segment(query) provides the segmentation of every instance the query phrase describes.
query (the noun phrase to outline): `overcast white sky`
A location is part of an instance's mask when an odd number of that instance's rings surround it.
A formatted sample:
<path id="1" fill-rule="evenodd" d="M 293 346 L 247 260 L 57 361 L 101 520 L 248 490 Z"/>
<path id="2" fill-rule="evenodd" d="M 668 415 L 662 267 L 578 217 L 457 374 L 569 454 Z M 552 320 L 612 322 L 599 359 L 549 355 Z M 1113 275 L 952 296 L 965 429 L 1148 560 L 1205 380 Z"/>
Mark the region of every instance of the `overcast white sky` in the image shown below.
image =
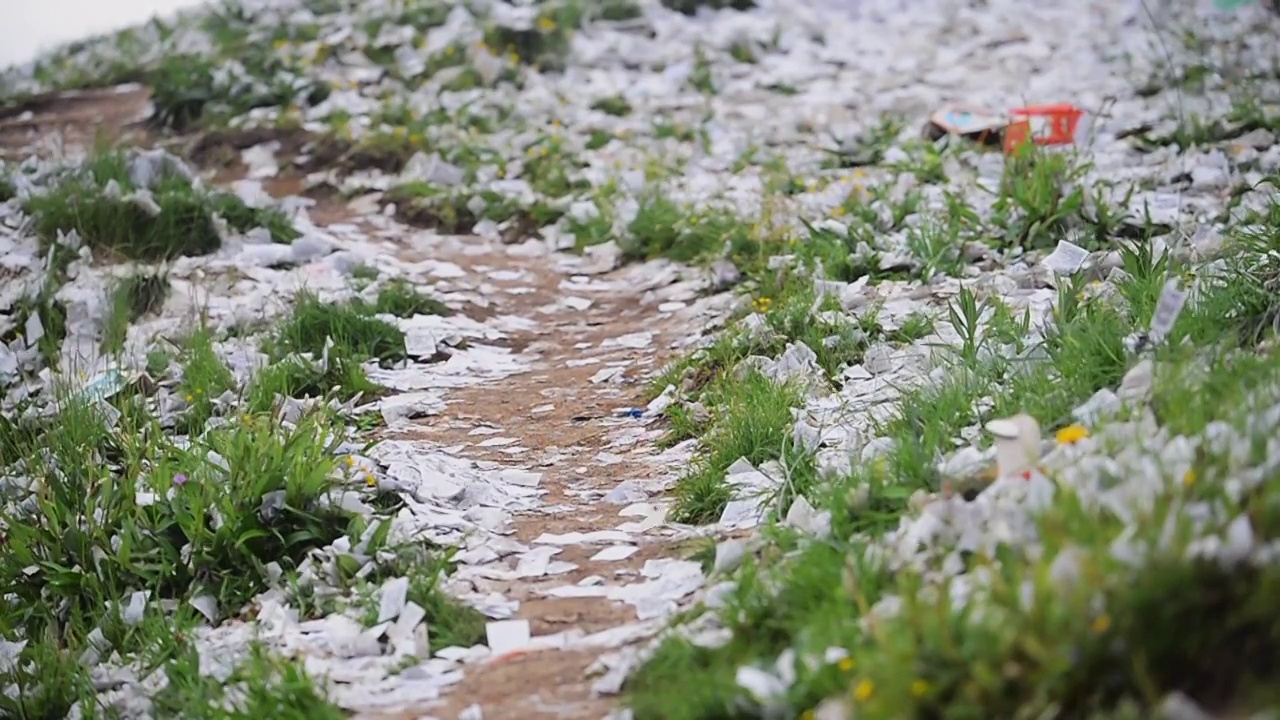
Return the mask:
<path id="1" fill-rule="evenodd" d="M 157 13 L 165 17 L 178 9 L 201 4 L 199 0 L 0 0 L 0 68 L 32 59 L 38 51 L 50 48 L 62 43 L 144 22 Z"/>

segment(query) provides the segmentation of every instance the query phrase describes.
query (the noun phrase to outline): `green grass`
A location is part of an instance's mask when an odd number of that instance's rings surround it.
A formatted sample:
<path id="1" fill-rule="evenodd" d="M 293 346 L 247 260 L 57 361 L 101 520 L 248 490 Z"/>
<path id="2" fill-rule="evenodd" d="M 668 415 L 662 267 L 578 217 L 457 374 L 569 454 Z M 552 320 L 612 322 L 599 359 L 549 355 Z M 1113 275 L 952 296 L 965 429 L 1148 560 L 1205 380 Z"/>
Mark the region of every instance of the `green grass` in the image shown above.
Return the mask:
<path id="1" fill-rule="evenodd" d="M 722 9 L 746 10 L 756 8 L 755 0 L 662 0 L 662 5 L 667 8 L 686 15 L 695 15 L 701 9 L 717 10 Z"/>
<path id="2" fill-rule="evenodd" d="M 29 470 L 45 490 L 5 513 L 6 545 L 0 556 L 0 575 L 17 600 L 0 615 L 3 635 L 23 626 L 31 638 L 56 630 L 72 647 L 85 640 L 84 633 L 101 622 L 102 608 L 138 588 L 152 588 L 154 598 L 188 599 L 206 594 L 214 598 L 223 612 L 231 613 L 268 584 L 264 563 L 274 560 L 284 566 L 299 562 L 308 549 L 324 545 L 344 533 L 348 520 L 344 513 L 317 505 L 333 482 L 329 477 L 335 465 L 328 426 L 319 419 L 306 420 L 290 431 L 260 417 L 212 429 L 187 447 L 172 443 L 159 429 L 157 420 L 147 415 L 140 397 L 126 392 L 112 399 L 122 419 L 113 427 L 96 407 L 68 397 L 55 421 L 20 423 L 11 434 L 13 456 L 26 457 L 48 453 L 58 462 Z M 279 492 L 283 504 L 261 513 L 264 501 Z M 215 513 L 221 522 L 209 523 Z"/>
<path id="3" fill-rule="evenodd" d="M 169 293 L 169 278 L 162 272 L 151 273 L 139 272 L 128 276 L 119 281 L 110 292 L 109 299 L 110 305 L 103 332 L 102 349 L 109 353 L 117 353 L 123 348 L 129 326 L 147 314 L 158 312 Z"/>
<path id="4" fill-rule="evenodd" d="M 176 173 L 164 172 L 147 188 L 158 214 L 144 202 L 126 199 L 140 189 L 130 180 L 128 156 L 119 152 L 99 152 L 80 167 L 73 170 L 47 193 L 27 199 L 24 210 L 35 218 L 35 228 L 47 250 L 58 252 L 56 242 L 59 233 L 75 231 L 90 248 L 113 258 L 151 262 L 212 253 L 220 247 L 221 241 L 214 224 L 214 214 L 223 218 L 233 230 L 243 232 L 260 226 L 268 228 L 276 242 L 291 242 L 299 234 L 279 211 L 248 208 L 236 195 L 197 189 Z M 122 197 L 110 196 L 103 190 L 113 181 Z"/>
<path id="5" fill-rule="evenodd" d="M 793 531 L 769 524 L 764 548 L 732 577 L 738 585 L 716 617 L 733 634 L 729 644 L 713 650 L 670 638 L 627 684 L 628 702 L 640 720 L 786 716 L 808 718 L 822 701 L 841 703 L 859 718 L 1148 717 L 1165 694 L 1180 689 L 1211 710 L 1275 707 L 1277 629 L 1274 614 L 1264 609 L 1280 600 L 1280 574 L 1268 565 L 1232 569 L 1186 554 L 1196 531 L 1183 508 L 1204 501 L 1227 511 L 1210 525 L 1219 530 L 1233 517 L 1246 517 L 1259 541 L 1278 537 L 1280 516 L 1273 508 L 1280 486 L 1266 463 L 1275 421 L 1260 422 L 1258 413 L 1280 402 L 1280 356 L 1275 352 L 1280 216 L 1274 206 L 1229 231 L 1220 276 L 1189 268 L 1140 244 L 1121 253 L 1125 274 L 1114 285 L 1120 304 L 1096 297 L 1086 282 L 1060 282 L 1055 310 L 1042 337 L 1028 337 L 1033 318 L 994 299 L 963 289 L 940 320 L 920 313 L 907 319 L 890 342 L 918 341 L 943 321 L 958 337 L 938 382 L 904 388 L 894 413 L 870 431 L 893 442 L 883 456 L 829 482 L 801 481 L 799 491 L 832 515 L 833 534 L 823 542 L 802 542 Z M 1232 426 L 1243 440 L 1234 447 L 1204 439 L 1186 459 L 1163 466 L 1125 459 L 1114 482 L 1143 471 L 1160 478 L 1150 507 L 1127 519 L 1085 500 L 1065 482 L 1072 463 L 1049 468 L 1058 489 L 1048 507 L 1032 515 L 1041 543 L 1004 546 L 956 555 L 967 578 L 986 572 L 990 580 L 963 606 L 949 600 L 935 573 L 950 548 L 942 544 L 923 568 L 887 566 L 870 547 L 920 509 L 914 497 L 941 489 L 938 460 L 956 450 L 962 430 L 1023 411 L 1037 418 L 1047 437 L 1075 422 L 1071 411 L 1101 389 L 1115 388 L 1137 361 L 1126 342 L 1146 328 L 1167 278 L 1202 284 L 1166 341 L 1155 349 L 1156 370 L 1149 408 L 1163 428 L 1190 438 L 1206 438 Z M 734 325 L 707 347 L 669 366 L 653 383 L 653 395 L 674 384 L 682 397 L 667 410 L 674 439 L 698 437 L 703 447 L 693 469 L 676 487 L 678 518 L 695 521 L 714 520 L 727 497 L 723 469 L 741 456 L 757 462 L 788 455 L 790 411 L 800 398 L 733 372 L 748 354 L 778 355 L 782 347 L 752 346 Z M 1007 180 L 1005 224 L 1023 244 L 1043 244 L 1076 219 L 1061 210 L 1072 198 L 1052 189 L 1071 172 L 1065 160 L 1030 167 L 1013 160 L 1020 181 Z M 811 325 L 802 284 L 783 273 L 749 280 L 768 328 L 784 338 L 803 337 Z M 795 679 L 769 711 L 745 696 L 734 677 L 743 664 L 771 670 L 784 649 L 818 659 L 831 647 L 842 648 L 848 658 L 797 664 Z M 835 274 L 852 273 L 838 262 L 845 239 L 814 229 L 797 257 Z M 1113 550 L 1127 531 L 1157 550 L 1136 566 L 1125 565 Z M 1124 413 L 1085 430 L 1104 455 L 1117 451 L 1107 429 L 1132 417 Z M 990 350 L 1007 344 L 1024 350 L 1036 342 L 1045 361 L 1031 364 Z M 1050 579 L 1074 562 L 1081 580 L 1068 584 Z M 893 597 L 898 611 L 871 616 Z M 874 313 L 859 330 L 875 335 Z M 1254 478 L 1251 491 L 1238 490 L 1242 477 Z M 835 368 L 857 355 L 833 357 Z"/>
<path id="6" fill-rule="evenodd" d="M 255 411 L 267 411 L 275 407 L 277 397 L 296 398 L 335 398 L 344 402 L 357 397 L 372 399 L 383 389 L 368 379 L 362 363 L 371 360 L 386 364 L 406 358 L 404 333 L 395 326 L 374 316 L 380 312 L 405 317 L 417 314 L 439 314 L 448 309 L 400 280 L 384 285 L 373 304 L 359 300 L 342 303 L 323 302 L 315 294 L 304 291 L 296 297 L 291 314 L 278 323 L 263 342 L 263 348 L 273 362 L 257 374 L 246 393 L 247 404 Z"/>
<path id="7" fill-rule="evenodd" d="M 440 301 L 420 291 L 409 281 L 402 279 L 396 279 L 389 282 L 379 290 L 374 305 L 375 312 L 407 318 L 417 315 L 433 315 L 446 316 L 452 314 L 451 310 Z"/>
<path id="8" fill-rule="evenodd" d="M 326 353 L 326 343 L 332 342 L 330 352 L 339 356 L 361 359 L 371 358 L 383 362 L 393 362 L 405 358 L 404 334 L 395 326 L 373 317 L 372 308 L 356 303 L 338 304 L 321 301 L 316 295 L 304 291 L 296 297 L 291 315 L 280 324 L 266 343 L 266 351 L 274 358 L 282 358 L 292 353 L 309 353 L 317 359 Z"/>
<path id="9" fill-rule="evenodd" d="M 744 376 L 725 382 L 714 396 L 717 414 L 708 425 L 704 439 L 707 450 L 695 463 L 689 473 L 680 479 L 676 486 L 674 516 L 680 522 L 706 523 L 717 519 L 730 497 L 724 478 L 726 468 L 742 457 L 758 467 L 761 463 L 782 458 L 792 448 L 790 439 L 791 407 L 797 403 L 798 396 L 795 389 L 777 384 L 757 372 L 746 372 Z"/>
<path id="10" fill-rule="evenodd" d="M 994 210 L 997 224 L 1005 228 L 1007 243 L 1026 248 L 1046 247 L 1051 248 L 1063 237 L 1067 222 L 1079 213 L 1083 204 L 1083 190 L 1077 185 L 1071 185 L 1081 178 L 1086 168 L 1078 166 L 1066 154 L 1044 151 L 1033 145 L 1023 145 L 1007 162 L 1000 184 Z"/>
<path id="11" fill-rule="evenodd" d="M 759 242 L 753 233 L 751 224 L 728 211 L 713 208 L 699 210 L 684 208 L 661 193 L 653 192 L 641 199 L 639 209 L 627 229 L 627 236 L 619 241 L 624 259 L 633 261 L 665 257 L 682 262 L 705 260 L 727 248 L 733 256 L 753 256 L 759 253 Z"/>
<path id="12" fill-rule="evenodd" d="M 480 612 L 448 596 L 439 586 L 440 582 L 453 567 L 452 552 L 436 549 L 426 550 L 414 547 L 397 550 L 395 559 L 388 563 L 373 580 L 378 581 L 385 577 L 406 577 L 410 580 L 406 600 L 417 604 L 426 611 L 425 622 L 431 630 L 429 640 L 433 652 L 446 647 L 467 647 L 484 642 L 486 619 Z M 376 605 L 370 609 L 374 617 L 366 617 L 366 626 L 376 623 Z"/>
<path id="13" fill-rule="evenodd" d="M 188 406 L 178 425 L 179 429 L 190 434 L 200 434 L 209 419 L 215 414 L 215 401 L 225 393 L 236 389 L 234 376 L 214 348 L 213 337 L 208 329 L 202 327 L 190 335 L 181 346 L 178 363 L 182 371 L 177 389 L 183 400 Z"/>
<path id="14" fill-rule="evenodd" d="M 78 659 L 98 643 L 145 672 L 163 671 L 169 681 L 151 697 L 157 714 L 216 719 L 264 716 L 344 718 L 297 663 L 255 647 L 226 680 L 202 674 L 195 645 L 198 625 L 209 623 L 191 601 L 213 608 L 215 622 L 241 615 L 255 596 L 273 584 L 273 562 L 286 578 L 296 578 L 309 553 L 345 536 L 355 543 L 364 537 L 381 577 L 409 576 L 409 600 L 425 608 L 434 650 L 453 644 L 469 646 L 484 639 L 484 617 L 443 593 L 439 582 L 452 565 L 448 551 L 422 544 L 388 545 L 389 520 L 356 517 L 328 502 L 332 488 L 360 487 L 371 507 L 395 510 L 396 499 L 366 483 L 336 451 L 348 434 L 332 412 L 309 413 L 290 424 L 246 407 L 213 426 L 203 401 L 233 384 L 230 374 L 214 351 L 210 334 L 202 329 L 176 347 L 182 374 L 176 392 L 197 396 L 182 421 L 204 431 L 185 441 L 168 436 L 138 388 L 131 385 L 110 399 L 114 414 L 73 395 L 63 396 L 55 417 L 17 415 L 0 421 L 0 464 L 11 471 L 20 467 L 33 486 L 15 490 L 1 510 L 0 576 L 10 600 L 0 610 L 0 638 L 25 640 L 17 665 L 2 674 L 19 692 L 0 696 L 0 714 L 10 718 L 63 717 L 76 702 L 87 712 L 97 706 L 89 662 Z M 135 617 L 120 611 L 140 588 L 150 594 Z M 359 567 L 338 563 L 344 581 L 357 584 Z M 351 597 L 340 597 L 325 610 L 339 612 Z"/>
<path id="15" fill-rule="evenodd" d="M 264 368 L 256 375 L 247 392 L 246 402 L 252 410 L 261 412 L 273 409 L 277 397 L 294 398 L 335 398 L 343 402 L 360 396 L 369 401 L 381 393 L 382 388 L 368 379 L 360 361 L 340 351 L 330 352 L 327 363 L 308 362 L 299 358 L 281 359 Z"/>
<path id="16" fill-rule="evenodd" d="M 494 25 L 486 29 L 484 36 L 485 44 L 497 54 L 510 57 L 520 64 L 531 66 L 543 72 L 556 72 L 564 70 L 571 45 L 572 34 L 583 23 L 583 10 L 579 3 L 572 0 L 542 2 L 532 28 L 518 29 Z"/>
<path id="17" fill-rule="evenodd" d="M 199 656 L 190 649 L 180 648 L 174 653 L 175 657 L 163 666 L 171 683 L 153 699 L 158 712 L 208 720 L 243 719 L 268 716 L 294 720 L 316 718 L 320 720 L 339 720 L 346 717 L 345 713 L 327 700 L 317 688 L 317 678 L 310 678 L 299 661 L 285 661 L 272 656 L 261 645 L 254 645 L 249 656 L 236 667 L 225 683 L 199 674 Z M 236 694 L 229 692 L 231 688 L 238 690 Z"/>
<path id="18" fill-rule="evenodd" d="M 629 115 L 632 111 L 631 105 L 620 94 L 599 99 L 591 105 L 592 109 L 598 110 L 614 116 L 621 117 Z"/>
<path id="19" fill-rule="evenodd" d="M 66 333 L 66 309 L 64 304 L 55 297 L 57 286 L 56 281 L 47 281 L 34 296 L 21 297 L 15 305 L 13 315 L 16 322 L 12 329 L 0 336 L 0 341 L 7 343 L 18 341 L 25 344 L 26 326 L 32 316 L 36 317 L 44 333 L 35 344 L 46 364 L 52 365 L 56 363 L 60 354 L 61 345 Z"/>

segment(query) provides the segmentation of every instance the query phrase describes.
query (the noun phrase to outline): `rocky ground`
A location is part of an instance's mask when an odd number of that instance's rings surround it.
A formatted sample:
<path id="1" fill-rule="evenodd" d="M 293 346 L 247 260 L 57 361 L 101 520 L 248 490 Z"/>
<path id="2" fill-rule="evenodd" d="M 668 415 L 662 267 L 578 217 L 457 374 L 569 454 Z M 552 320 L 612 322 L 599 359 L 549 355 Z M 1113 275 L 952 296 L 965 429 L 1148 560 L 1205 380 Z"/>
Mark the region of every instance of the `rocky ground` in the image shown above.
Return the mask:
<path id="1" fill-rule="evenodd" d="M 1276 697 L 1280 379 L 1274 336 L 1280 321 L 1280 55 L 1280 21 L 1269 7 L 1131 3 L 658 1 L 232 0 L 63 49 L 0 76 L 0 587 L 0 717 L 731 718 L 1272 718 Z M 919 131 L 930 113 L 954 101 L 999 109 L 1066 101 L 1085 113 L 1070 145 L 1003 149 Z"/>

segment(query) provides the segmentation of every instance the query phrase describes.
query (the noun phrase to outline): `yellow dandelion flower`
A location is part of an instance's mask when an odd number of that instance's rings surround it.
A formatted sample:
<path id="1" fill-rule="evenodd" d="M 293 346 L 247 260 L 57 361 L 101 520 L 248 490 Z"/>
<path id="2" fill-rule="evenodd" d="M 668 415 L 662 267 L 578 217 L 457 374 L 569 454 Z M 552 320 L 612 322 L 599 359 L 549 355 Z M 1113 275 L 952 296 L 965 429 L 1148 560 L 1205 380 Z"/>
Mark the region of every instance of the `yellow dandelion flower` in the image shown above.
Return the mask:
<path id="1" fill-rule="evenodd" d="M 864 678 L 858 682 L 854 690 L 854 699 L 859 702 L 864 702 L 868 700 L 874 695 L 875 689 L 874 683 L 869 679 Z"/>
<path id="2" fill-rule="evenodd" d="M 929 694 L 931 688 L 928 682 L 922 679 L 918 679 L 913 681 L 910 687 L 911 693 L 915 698 L 922 698 Z"/>
<path id="3" fill-rule="evenodd" d="M 1057 444 L 1073 444 L 1088 437 L 1088 432 L 1086 428 L 1078 424 L 1072 424 L 1057 431 L 1055 437 Z"/>
<path id="4" fill-rule="evenodd" d="M 1191 487 L 1195 482 L 1197 478 L 1195 471 L 1192 469 L 1188 469 L 1184 474 L 1182 480 L 1184 487 Z"/>
<path id="5" fill-rule="evenodd" d="M 850 672 L 854 666 L 854 661 L 848 657 L 843 657 L 838 661 L 837 666 L 841 672 Z"/>
<path id="6" fill-rule="evenodd" d="M 1095 618 L 1091 625 L 1092 632 L 1096 634 L 1104 634 L 1111 628 L 1112 621 L 1109 615 L 1104 613 Z"/>
<path id="7" fill-rule="evenodd" d="M 542 32 L 547 33 L 554 31 L 557 27 L 555 21 L 549 17 L 544 16 L 537 19 L 537 23 L 538 27 Z"/>

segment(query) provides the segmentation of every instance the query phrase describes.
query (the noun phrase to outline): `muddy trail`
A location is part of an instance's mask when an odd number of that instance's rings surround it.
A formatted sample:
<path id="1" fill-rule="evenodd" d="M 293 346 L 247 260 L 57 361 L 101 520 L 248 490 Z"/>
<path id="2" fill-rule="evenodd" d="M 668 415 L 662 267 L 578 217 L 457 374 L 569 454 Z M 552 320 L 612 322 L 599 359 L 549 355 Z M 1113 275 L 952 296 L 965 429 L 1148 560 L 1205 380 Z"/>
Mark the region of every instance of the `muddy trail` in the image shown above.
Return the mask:
<path id="1" fill-rule="evenodd" d="M 574 263 L 552 255 L 526 256 L 501 246 L 486 248 L 472 237 L 463 256 L 430 252 L 432 260 L 454 262 L 492 283 L 492 314 L 525 313 L 536 319 L 536 327 L 512 334 L 507 346 L 531 359 L 532 367 L 516 375 L 445 394 L 446 410 L 384 436 L 445 447 L 485 465 L 540 471 L 543 509 L 513 517 L 506 537 L 535 549 L 506 564 L 514 571 L 551 562 L 544 576 L 508 579 L 496 577 L 492 566 L 458 573 L 482 592 L 496 592 L 521 604 L 512 619 L 529 621 L 532 646 L 496 656 L 471 670 L 447 696 L 444 708 L 422 708 L 438 717 L 456 717 L 478 703 L 485 718 L 603 718 L 615 703 L 591 687 L 605 668 L 596 664 L 602 654 L 649 639 L 661 625 L 638 618 L 636 606 L 600 596 L 595 589 L 643 579 L 646 563 L 664 558 L 687 558 L 697 546 L 687 534 L 666 527 L 664 493 L 687 458 L 661 451 L 655 442 L 664 432 L 651 421 L 633 416 L 648 402 L 647 381 L 672 357 L 671 345 L 691 334 L 695 320 L 688 311 L 660 312 L 662 286 L 654 287 L 652 268 L 625 270 L 591 277 L 573 274 Z"/>

